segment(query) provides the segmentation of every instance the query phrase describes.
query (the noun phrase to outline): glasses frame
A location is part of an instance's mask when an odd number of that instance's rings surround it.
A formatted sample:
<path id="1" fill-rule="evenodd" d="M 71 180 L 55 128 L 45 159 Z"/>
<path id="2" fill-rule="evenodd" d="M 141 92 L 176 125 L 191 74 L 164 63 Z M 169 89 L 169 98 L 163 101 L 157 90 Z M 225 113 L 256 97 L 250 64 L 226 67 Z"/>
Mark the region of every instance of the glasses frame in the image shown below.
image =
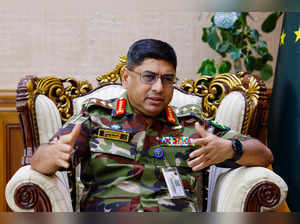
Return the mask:
<path id="1" fill-rule="evenodd" d="M 174 87 L 179 79 L 176 76 L 176 74 L 174 74 L 175 78 L 175 82 L 174 80 L 173 83 L 169 84 L 166 83 L 162 80 L 166 80 L 161 78 L 165 75 L 159 75 L 155 73 L 150 71 L 151 73 L 155 74 L 155 78 L 156 77 L 153 83 L 152 84 L 148 83 L 147 84 L 144 80 L 143 82 L 142 73 L 134 71 L 127 68 L 126 69 L 127 71 L 132 72 L 140 76 L 140 81 L 144 84 L 149 85 L 153 85 L 158 81 L 156 80 L 160 79 L 163 86 L 166 87 Z"/>

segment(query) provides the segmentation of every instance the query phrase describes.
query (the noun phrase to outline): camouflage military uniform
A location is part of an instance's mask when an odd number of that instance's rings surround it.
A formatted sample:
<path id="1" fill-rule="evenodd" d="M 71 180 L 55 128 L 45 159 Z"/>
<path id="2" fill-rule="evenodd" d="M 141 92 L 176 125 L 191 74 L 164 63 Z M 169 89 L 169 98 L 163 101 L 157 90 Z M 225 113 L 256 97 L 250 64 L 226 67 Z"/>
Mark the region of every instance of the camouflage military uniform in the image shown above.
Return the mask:
<path id="1" fill-rule="evenodd" d="M 228 129 L 202 119 L 199 106 L 189 105 L 175 110 L 173 123 L 169 121 L 167 112 L 162 112 L 155 122 L 149 126 L 141 113 L 135 112 L 127 100 L 124 109 L 125 113 L 117 116 L 116 109 L 117 100 L 105 101 L 97 99 L 90 99 L 85 104 L 80 114 L 74 116 L 51 139 L 70 132 L 76 123 L 82 123 L 81 132 L 75 144 L 76 163 L 81 162 L 81 180 L 85 186 L 84 195 L 81 201 L 81 211 L 101 211 L 105 212 L 116 211 L 196 211 L 197 207 L 197 188 L 202 189 L 204 180 L 203 171 L 193 172 L 187 164 L 188 155 L 194 148 L 190 146 L 180 147 L 171 147 L 161 146 L 159 141 L 162 136 L 189 136 L 194 139 L 200 137 L 194 127 L 194 123 L 198 121 L 207 128 L 212 125 L 216 128 L 214 134 L 227 138 L 239 137 L 243 141 L 243 137 Z M 187 198 L 170 199 L 168 190 L 162 172 L 164 166 L 177 167 Z M 130 133 L 129 142 L 99 137 L 99 128 L 102 128 Z M 154 150 L 162 148 L 164 155 L 163 159 L 154 156 Z M 204 196 L 200 194 L 202 198 L 198 199 L 201 204 Z M 228 160 L 225 166 L 231 166 Z M 122 96 L 127 99 L 126 93 Z M 203 210 L 200 204 L 199 210 Z"/>

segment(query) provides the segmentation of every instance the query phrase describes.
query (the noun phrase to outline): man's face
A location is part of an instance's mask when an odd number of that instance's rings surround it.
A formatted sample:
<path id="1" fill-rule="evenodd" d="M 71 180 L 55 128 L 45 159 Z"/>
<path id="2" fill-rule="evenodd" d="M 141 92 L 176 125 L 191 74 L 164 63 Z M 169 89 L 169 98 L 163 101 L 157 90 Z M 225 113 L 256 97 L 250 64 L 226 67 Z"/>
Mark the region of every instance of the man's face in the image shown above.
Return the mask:
<path id="1" fill-rule="evenodd" d="M 141 82 L 140 75 L 136 74 L 146 72 L 154 73 L 160 76 L 165 75 L 175 74 L 176 72 L 172 64 L 164 60 L 150 59 L 145 59 L 141 65 L 135 67 L 132 71 L 125 69 L 122 78 L 122 83 L 123 87 L 127 89 L 128 98 L 132 106 L 138 111 L 139 111 L 145 115 L 153 117 L 157 115 L 164 110 L 171 100 L 173 95 L 173 86 L 163 85 L 162 81 L 160 78 L 152 85 Z"/>

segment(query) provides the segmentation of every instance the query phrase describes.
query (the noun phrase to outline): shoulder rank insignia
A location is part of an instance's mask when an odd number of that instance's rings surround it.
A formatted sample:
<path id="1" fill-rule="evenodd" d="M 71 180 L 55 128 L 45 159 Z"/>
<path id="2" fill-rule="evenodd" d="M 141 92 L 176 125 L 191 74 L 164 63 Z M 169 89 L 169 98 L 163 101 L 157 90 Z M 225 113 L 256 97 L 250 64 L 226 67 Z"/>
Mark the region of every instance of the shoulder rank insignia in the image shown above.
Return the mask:
<path id="1" fill-rule="evenodd" d="M 108 109 L 112 109 L 112 103 L 109 101 L 104 100 L 97 98 L 90 98 L 84 103 L 83 108 L 87 109 L 86 110 L 93 106 L 98 106 L 103 107 Z"/>
<path id="2" fill-rule="evenodd" d="M 120 141 L 128 142 L 130 138 L 130 133 L 126 132 L 127 131 L 117 130 L 112 130 L 103 128 L 99 128 L 97 132 L 98 137 L 103 138 L 115 140 Z"/>
<path id="3" fill-rule="evenodd" d="M 118 99 L 116 105 L 116 116 L 117 116 L 125 114 L 126 100 L 126 98 L 122 97 Z"/>
<path id="4" fill-rule="evenodd" d="M 211 120 L 209 120 L 209 124 L 212 125 L 212 126 L 217 128 L 221 130 L 222 131 L 229 131 L 230 129 L 230 128 L 215 121 Z"/>
<path id="5" fill-rule="evenodd" d="M 181 147 L 190 146 L 194 146 L 191 142 L 190 138 L 187 136 L 179 136 L 175 137 L 169 136 L 165 136 L 167 137 L 162 137 L 160 140 L 160 145 L 163 146 L 174 146 Z"/>
<path id="6" fill-rule="evenodd" d="M 175 115 L 173 110 L 171 106 L 169 104 L 166 108 L 166 115 L 168 122 L 175 124 L 176 124 Z"/>
<path id="7" fill-rule="evenodd" d="M 202 120 L 201 107 L 199 105 L 193 104 L 189 104 L 184 106 L 183 106 L 177 109 L 176 112 L 177 117 L 181 118 L 182 117 L 190 117 L 188 116 L 196 117 L 198 119 Z"/>

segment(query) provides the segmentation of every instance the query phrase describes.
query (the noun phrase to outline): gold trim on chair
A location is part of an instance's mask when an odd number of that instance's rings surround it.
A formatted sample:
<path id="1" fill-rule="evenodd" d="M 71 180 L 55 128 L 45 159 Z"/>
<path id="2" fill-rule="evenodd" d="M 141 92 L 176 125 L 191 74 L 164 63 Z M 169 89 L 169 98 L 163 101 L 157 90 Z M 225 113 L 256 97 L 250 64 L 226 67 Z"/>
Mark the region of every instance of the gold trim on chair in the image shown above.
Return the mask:
<path id="1" fill-rule="evenodd" d="M 29 80 L 26 87 L 30 97 L 28 100 L 28 104 L 35 112 L 34 104 L 33 102 L 38 95 L 42 94 L 50 98 L 54 103 L 56 105 L 61 116 L 61 119 L 63 123 L 67 121 L 72 115 L 72 102 L 71 104 L 72 99 L 82 95 L 85 95 L 93 89 L 91 84 L 87 81 L 83 81 L 77 82 L 74 78 L 70 78 L 60 79 L 56 77 L 52 76 L 41 78 L 35 77 Z"/>
<path id="2" fill-rule="evenodd" d="M 245 115 L 242 128 L 242 133 L 247 134 L 253 113 L 258 103 L 260 87 L 263 83 L 258 83 L 257 79 L 248 73 L 241 72 L 237 74 L 227 73 L 221 74 L 214 76 L 200 76 L 196 81 L 190 80 L 186 80 L 180 84 L 180 88 L 186 91 L 203 97 L 202 106 L 203 109 L 202 114 L 206 119 L 215 119 L 216 114 L 218 107 L 225 96 L 230 92 L 235 91 L 239 91 L 243 93 L 246 98 L 246 102 Z"/>
<path id="3" fill-rule="evenodd" d="M 126 56 L 120 56 L 119 59 L 120 60 L 119 64 L 117 64 L 114 70 L 108 73 L 97 76 L 96 78 L 98 82 L 99 86 L 100 86 L 107 83 L 114 83 L 118 81 L 119 77 L 120 77 L 123 75 L 121 74 L 122 70 L 122 66 L 123 68 L 126 64 L 127 58 Z"/>

